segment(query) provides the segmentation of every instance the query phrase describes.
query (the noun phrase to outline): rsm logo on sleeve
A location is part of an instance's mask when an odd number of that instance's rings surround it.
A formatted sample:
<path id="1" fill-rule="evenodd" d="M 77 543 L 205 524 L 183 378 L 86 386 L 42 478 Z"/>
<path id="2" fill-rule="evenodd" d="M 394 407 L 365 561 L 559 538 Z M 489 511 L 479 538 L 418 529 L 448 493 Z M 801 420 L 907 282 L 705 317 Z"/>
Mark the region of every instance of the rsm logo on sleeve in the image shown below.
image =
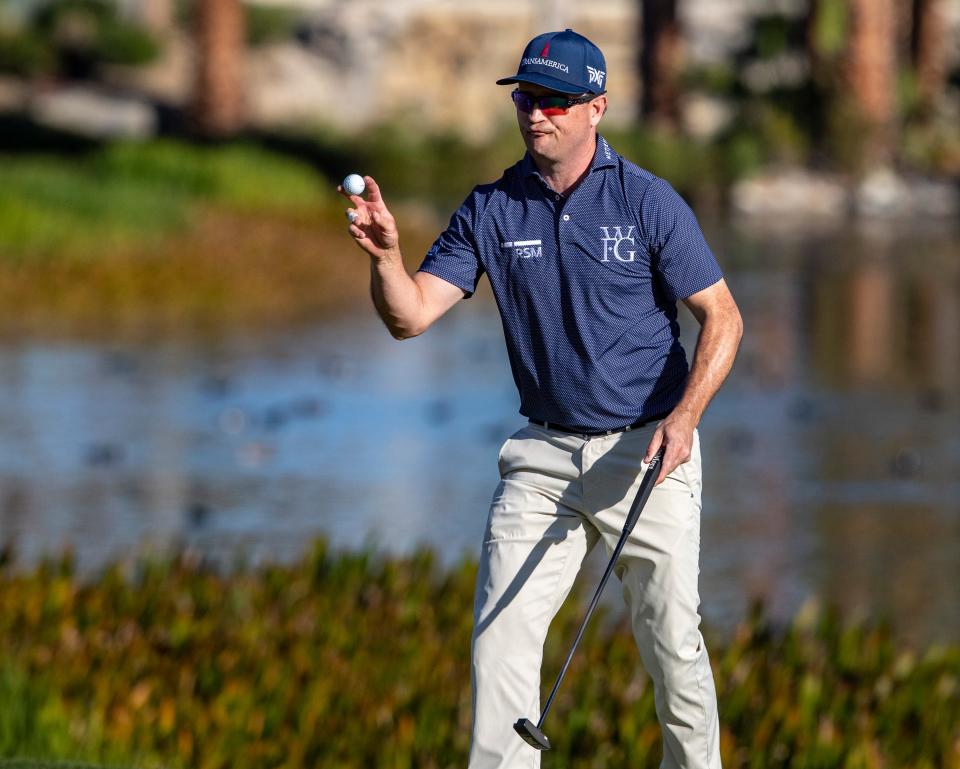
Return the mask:
<path id="1" fill-rule="evenodd" d="M 511 249 L 515 256 L 522 259 L 533 258 L 542 256 L 542 240 L 535 240 L 511 241 L 502 242 L 501 247 L 505 249 Z"/>
<path id="2" fill-rule="evenodd" d="M 625 228 L 618 226 L 609 227 L 604 225 L 599 228 L 603 231 L 603 257 L 602 262 L 609 262 L 611 254 L 617 260 L 623 262 L 630 262 L 634 261 L 636 250 L 625 250 L 621 251 L 621 247 L 624 242 L 628 242 L 631 246 L 635 245 L 633 233 L 636 226 L 632 225 Z"/>

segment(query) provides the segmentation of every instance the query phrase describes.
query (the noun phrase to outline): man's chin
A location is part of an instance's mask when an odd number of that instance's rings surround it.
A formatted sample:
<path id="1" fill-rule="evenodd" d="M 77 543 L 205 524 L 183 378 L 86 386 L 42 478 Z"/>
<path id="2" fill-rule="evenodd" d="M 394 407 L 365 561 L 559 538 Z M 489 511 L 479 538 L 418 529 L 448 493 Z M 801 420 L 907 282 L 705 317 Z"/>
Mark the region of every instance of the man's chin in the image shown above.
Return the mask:
<path id="1" fill-rule="evenodd" d="M 547 159 L 551 159 L 553 154 L 554 147 L 549 134 L 543 134 L 536 136 L 525 134 L 524 139 L 527 148 L 533 155 Z"/>

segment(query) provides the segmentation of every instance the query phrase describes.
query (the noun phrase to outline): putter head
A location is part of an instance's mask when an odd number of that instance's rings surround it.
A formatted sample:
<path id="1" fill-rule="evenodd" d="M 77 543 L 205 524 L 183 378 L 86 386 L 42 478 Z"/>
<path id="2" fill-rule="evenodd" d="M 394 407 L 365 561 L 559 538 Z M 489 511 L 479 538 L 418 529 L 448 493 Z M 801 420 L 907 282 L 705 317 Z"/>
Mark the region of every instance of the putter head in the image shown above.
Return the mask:
<path id="1" fill-rule="evenodd" d="M 549 740 L 535 724 L 526 718 L 520 718 L 514 725 L 514 729 L 522 739 L 534 748 L 540 750 L 549 750 L 551 747 Z"/>

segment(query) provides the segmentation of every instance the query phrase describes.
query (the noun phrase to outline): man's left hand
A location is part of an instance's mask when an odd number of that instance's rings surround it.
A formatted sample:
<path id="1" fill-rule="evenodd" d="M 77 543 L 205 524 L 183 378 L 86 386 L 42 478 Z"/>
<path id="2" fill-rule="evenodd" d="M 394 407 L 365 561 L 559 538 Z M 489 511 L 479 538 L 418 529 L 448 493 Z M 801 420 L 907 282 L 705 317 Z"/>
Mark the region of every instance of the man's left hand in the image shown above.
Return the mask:
<path id="1" fill-rule="evenodd" d="M 680 465 L 688 461 L 691 457 L 694 431 L 696 427 L 696 423 L 693 417 L 683 412 L 674 411 L 659 424 L 648 446 L 644 460 L 645 463 L 649 463 L 663 444 L 665 450 L 660 472 L 655 484 L 659 484 Z"/>

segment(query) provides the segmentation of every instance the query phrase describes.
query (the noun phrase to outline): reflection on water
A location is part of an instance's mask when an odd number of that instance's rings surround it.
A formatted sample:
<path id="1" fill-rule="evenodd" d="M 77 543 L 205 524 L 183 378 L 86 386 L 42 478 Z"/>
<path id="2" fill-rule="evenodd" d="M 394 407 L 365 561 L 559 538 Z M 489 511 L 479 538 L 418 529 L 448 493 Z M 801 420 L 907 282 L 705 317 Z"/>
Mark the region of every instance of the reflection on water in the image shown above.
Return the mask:
<path id="1" fill-rule="evenodd" d="M 21 566 L 71 545 L 84 573 L 143 550 L 183 543 L 226 566 L 242 552 L 247 561 L 287 560 L 300 554 L 311 537 L 324 532 L 340 547 L 371 545 L 402 552 L 428 542 L 448 560 L 477 552 L 489 498 L 496 481 L 496 451 L 503 438 L 522 424 L 493 303 L 483 293 L 455 309 L 424 337 L 397 344 L 367 312 L 318 327 L 204 343 L 168 340 L 142 347 L 95 344 L 13 343 L 0 348 L 0 542 L 12 545 Z M 890 614 L 904 637 L 917 643 L 960 636 L 960 429 L 960 268 L 954 232 L 748 233 L 714 226 L 710 235 L 743 311 L 747 331 L 738 365 L 701 424 L 705 474 L 701 585 L 704 617 L 721 628 L 742 617 L 747 600 L 762 595 L 775 616 L 788 617 L 812 594 L 852 611 Z M 696 323 L 683 316 L 685 342 L 692 353 Z"/>

